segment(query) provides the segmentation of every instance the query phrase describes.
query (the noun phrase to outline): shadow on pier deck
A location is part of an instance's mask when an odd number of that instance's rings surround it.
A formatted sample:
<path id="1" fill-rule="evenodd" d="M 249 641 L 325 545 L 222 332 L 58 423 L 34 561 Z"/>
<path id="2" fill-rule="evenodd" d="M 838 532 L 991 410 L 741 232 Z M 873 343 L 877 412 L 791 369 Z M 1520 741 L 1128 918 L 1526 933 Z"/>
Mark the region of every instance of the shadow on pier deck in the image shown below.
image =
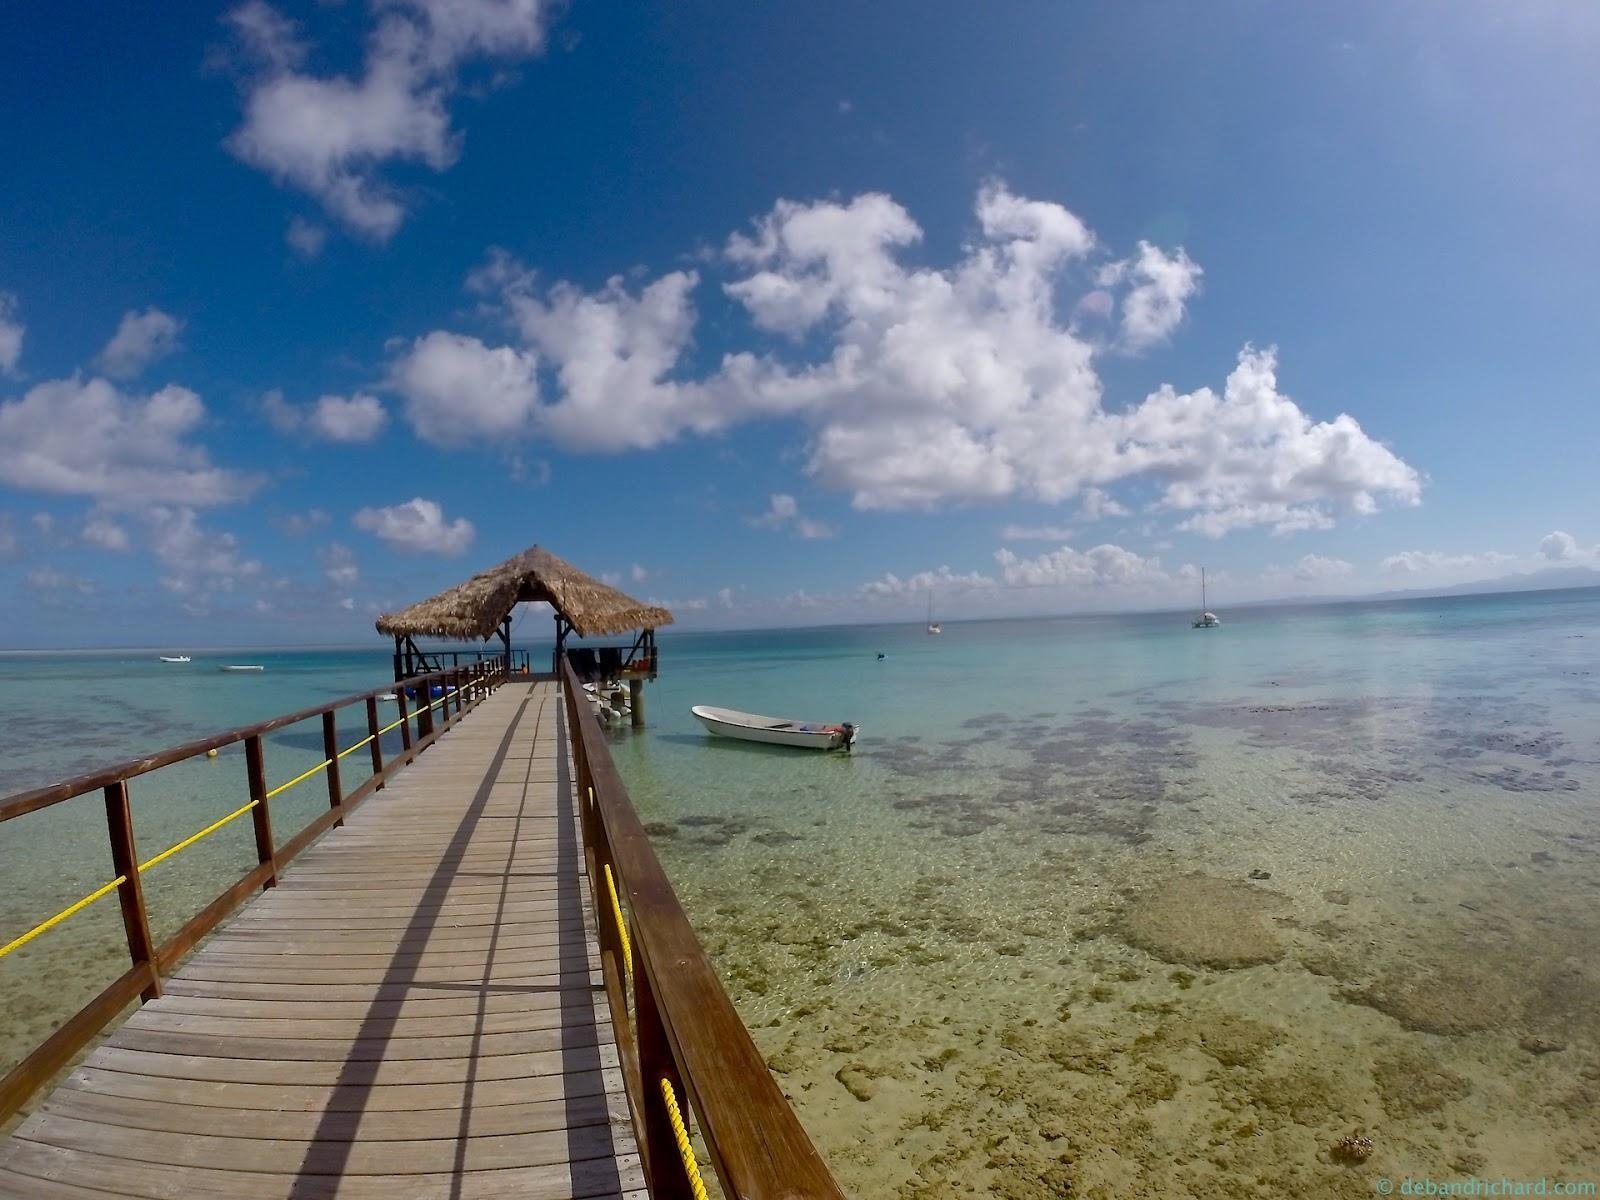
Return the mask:
<path id="1" fill-rule="evenodd" d="M 503 658 L 450 676 L 437 702 L 405 725 L 405 753 L 344 797 L 331 718 L 326 716 L 330 812 L 280 849 L 272 843 L 259 735 L 307 714 L 213 738 L 246 742 L 251 801 L 261 864 L 161 948 L 150 944 L 127 805 L 127 778 L 205 750 L 208 742 L 0 802 L 0 821 L 103 787 L 133 968 L 0 1083 L 0 1117 L 14 1111 L 140 994 L 146 1003 L 82 1061 L 0 1147 L 0 1197 L 406 1198 L 704 1196 L 686 1125 L 694 1117 L 727 1196 L 836 1197 L 840 1194 L 735 1015 L 650 849 L 569 666 L 560 678 L 508 678 Z M 267 888 L 178 966 L 202 936 L 259 886 Z"/>

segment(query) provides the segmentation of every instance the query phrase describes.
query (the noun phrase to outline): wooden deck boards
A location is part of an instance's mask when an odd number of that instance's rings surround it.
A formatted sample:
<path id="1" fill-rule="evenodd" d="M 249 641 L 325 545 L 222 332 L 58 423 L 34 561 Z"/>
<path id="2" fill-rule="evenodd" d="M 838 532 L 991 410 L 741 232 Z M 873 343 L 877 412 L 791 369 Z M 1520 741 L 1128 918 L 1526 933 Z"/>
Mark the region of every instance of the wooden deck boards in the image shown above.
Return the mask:
<path id="1" fill-rule="evenodd" d="M 540 682 L 505 685 L 288 869 L 280 881 L 211 937 L 165 985 L 166 995 L 135 1012 L 0 1148 L 0 1199 L 83 1200 L 117 1195 L 172 1200 L 204 1196 L 264 1200 L 644 1197 L 593 936 L 557 684 Z"/>

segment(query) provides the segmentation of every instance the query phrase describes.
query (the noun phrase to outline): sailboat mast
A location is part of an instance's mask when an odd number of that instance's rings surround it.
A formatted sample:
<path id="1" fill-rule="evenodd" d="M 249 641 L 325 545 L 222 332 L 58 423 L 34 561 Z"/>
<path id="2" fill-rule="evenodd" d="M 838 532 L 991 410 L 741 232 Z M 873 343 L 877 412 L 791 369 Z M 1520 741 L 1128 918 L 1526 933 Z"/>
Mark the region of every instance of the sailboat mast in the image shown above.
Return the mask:
<path id="1" fill-rule="evenodd" d="M 1204 612 L 1206 608 L 1205 568 L 1202 566 L 1202 612 Z"/>

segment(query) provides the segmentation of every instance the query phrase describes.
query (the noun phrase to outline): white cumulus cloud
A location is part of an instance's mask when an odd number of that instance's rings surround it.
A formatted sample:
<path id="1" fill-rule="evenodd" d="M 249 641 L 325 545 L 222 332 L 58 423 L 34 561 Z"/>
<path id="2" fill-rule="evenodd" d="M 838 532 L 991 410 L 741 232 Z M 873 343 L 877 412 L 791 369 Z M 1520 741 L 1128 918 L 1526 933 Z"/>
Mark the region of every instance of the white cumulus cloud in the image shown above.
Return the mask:
<path id="1" fill-rule="evenodd" d="M 283 433 L 302 433 L 319 440 L 338 443 L 361 443 L 373 441 L 387 425 L 388 414 L 382 403 L 374 396 L 359 392 L 347 397 L 332 394 L 324 395 L 311 405 L 302 407 L 285 400 L 281 392 L 273 389 L 262 397 L 262 408 L 272 426 Z"/>
<path id="2" fill-rule="evenodd" d="M 1563 561 L 1576 558 L 1580 553 L 1577 541 L 1572 535 L 1562 531 L 1554 531 L 1543 537 L 1538 544 L 1538 552 L 1541 558 L 1551 561 Z"/>
<path id="3" fill-rule="evenodd" d="M 350 588 L 360 579 L 359 567 L 349 546 L 334 541 L 318 549 L 318 560 L 327 579 L 341 588 Z"/>
<path id="4" fill-rule="evenodd" d="M 130 541 L 127 530 L 114 521 L 101 517 L 96 517 L 87 520 L 80 534 L 82 542 L 103 550 L 122 551 L 129 549 Z"/>
<path id="5" fill-rule="evenodd" d="M 954 571 L 946 564 L 934 570 L 921 571 L 903 578 L 892 572 L 860 586 L 858 593 L 866 599 L 898 599 L 938 592 L 942 594 L 991 589 L 997 586 L 995 579 L 977 572 L 958 573 Z"/>
<path id="6" fill-rule="evenodd" d="M 805 540 L 825 539 L 833 536 L 833 530 L 826 523 L 807 517 L 801 513 L 796 498 L 790 494 L 776 493 L 769 496 L 769 508 L 765 513 L 748 521 L 751 525 L 759 528 L 782 529 L 792 529 L 795 534 Z"/>
<path id="7" fill-rule="evenodd" d="M 18 303 L 15 296 L 8 293 L 0 293 L 0 375 L 13 373 L 20 358 L 25 334 L 25 326 L 17 317 Z"/>
<path id="8" fill-rule="evenodd" d="M 1097 487 L 1088 487 L 1083 491 L 1078 514 L 1079 519 L 1089 523 L 1110 517 L 1121 517 L 1130 515 L 1130 511 L 1107 492 Z"/>
<path id="9" fill-rule="evenodd" d="M 174 317 L 152 306 L 141 312 L 131 311 L 124 314 L 115 333 L 98 356 L 95 364 L 106 374 L 117 379 L 131 379 L 142 373 L 149 365 L 174 352 L 178 347 L 182 323 Z"/>
<path id="10" fill-rule="evenodd" d="M 1419 502 L 1422 477 L 1346 413 L 1319 421 L 1278 388 L 1276 350 L 1244 347 L 1222 390 L 1161 388 L 1129 406 L 1106 408 L 1096 358 L 1112 349 L 1146 348 L 1171 335 L 1197 287 L 1201 269 L 1183 253 L 1141 243 L 1135 256 L 1095 268 L 1101 247 L 1081 220 L 1060 204 L 1023 198 L 992 182 L 976 196 L 974 233 L 949 265 L 909 265 L 903 257 L 924 235 L 909 213 L 888 195 L 870 193 L 845 201 L 780 201 L 747 232 L 731 236 L 717 265 L 736 274 L 722 289 L 753 325 L 750 345 L 703 371 L 688 370 L 697 322 L 698 272 L 677 270 L 643 283 L 614 278 L 592 292 L 564 282 L 541 288 L 533 272 L 500 253 L 468 280 L 475 291 L 496 293 L 529 353 L 439 331 L 426 337 L 478 361 L 496 355 L 497 373 L 514 375 L 514 388 L 463 388 L 477 403 L 508 390 L 511 399 L 490 405 L 504 426 L 588 453 L 647 449 L 754 420 L 795 419 L 807 429 L 806 470 L 819 485 L 848 493 L 859 509 L 902 509 L 1020 498 L 1056 504 L 1080 497 L 1079 519 L 1090 521 L 1128 513 L 1108 488 L 1137 477 L 1158 485 L 1157 508 L 1178 514 L 1179 528 L 1211 536 L 1262 525 L 1280 533 L 1329 526 L 1340 516 Z M 1118 346 L 1109 348 L 1080 333 L 1056 302 L 1063 289 L 1091 282 L 1124 290 Z M 442 443 L 435 402 L 397 366 L 392 382 L 416 409 L 410 418 L 422 436 Z M 541 403 L 538 371 L 555 376 L 548 397 Z"/>
<path id="11" fill-rule="evenodd" d="M 1588 559 L 1600 559 L 1600 543 L 1586 548 L 1572 535 L 1563 531 L 1554 531 L 1542 537 L 1537 546 L 1539 557 L 1550 562 L 1576 562 Z"/>
<path id="12" fill-rule="evenodd" d="M 403 504 L 381 508 L 367 507 L 360 509 L 353 517 L 355 527 L 375 535 L 396 550 L 454 556 L 465 552 L 475 537 L 475 528 L 465 517 L 446 522 L 441 506 L 436 501 L 417 497 Z"/>
<path id="13" fill-rule="evenodd" d="M 244 556 L 238 538 L 230 532 L 210 532 L 200 525 L 196 511 L 188 506 L 154 505 L 145 512 L 152 551 L 169 572 L 160 579 L 161 586 L 171 593 L 202 602 L 214 592 L 232 592 L 242 584 L 259 579 L 264 571 L 261 562 Z"/>
<path id="14" fill-rule="evenodd" d="M 1434 576 L 1453 575 L 1468 575 L 1481 570 L 1496 568 L 1515 561 L 1515 556 L 1494 551 L 1480 553 L 1452 554 L 1434 551 L 1413 551 L 1401 552 L 1384 558 L 1381 563 L 1381 569 L 1390 574 Z"/>
<path id="15" fill-rule="evenodd" d="M 1103 287 L 1127 282 L 1132 285 L 1122 302 L 1120 339 L 1122 347 L 1135 353 L 1167 341 L 1185 316 L 1187 300 L 1197 292 L 1202 271 L 1181 248 L 1171 255 L 1149 242 L 1140 241 L 1138 254 L 1132 258 L 1103 268 L 1098 278 Z"/>
<path id="16" fill-rule="evenodd" d="M 1033 558 L 1024 558 L 1004 547 L 994 556 L 1000 565 L 1003 582 L 1012 587 L 1059 587 L 1077 589 L 1131 588 L 1168 585 L 1174 580 L 1157 558 L 1147 558 L 1115 544 L 1101 544 L 1083 552 L 1066 545 Z"/>
<path id="17" fill-rule="evenodd" d="M 376 19 L 359 72 L 321 77 L 302 70 L 308 51 L 295 25 L 261 0 L 252 0 L 229 15 L 241 48 L 256 66 L 245 87 L 243 123 L 227 139 L 228 148 L 243 161 L 316 198 L 333 218 L 355 233 L 380 243 L 393 235 L 405 217 L 402 194 L 382 175 L 387 163 L 419 163 L 441 173 L 458 160 L 461 138 L 451 125 L 449 102 L 460 87 L 460 70 L 474 60 L 516 61 L 542 50 L 551 5 L 540 0 L 374 0 Z"/>
<path id="18" fill-rule="evenodd" d="M 391 364 L 389 384 L 405 398 L 405 418 L 419 437 L 440 446 L 458 446 L 478 441 L 526 435 L 538 401 L 537 355 L 509 347 L 490 348 L 477 338 L 436 331 L 419 338 Z"/>
<path id="19" fill-rule="evenodd" d="M 88 596 L 96 591 L 95 584 L 88 579 L 72 576 L 49 566 L 42 566 L 25 572 L 22 580 L 24 587 L 40 596 L 48 602 L 55 602 L 68 595 Z"/>
<path id="20" fill-rule="evenodd" d="M 1326 580 L 1348 575 L 1353 569 L 1353 564 L 1344 560 L 1312 554 L 1305 554 L 1295 565 L 1292 572 L 1295 579 L 1306 582 Z"/>
<path id="21" fill-rule="evenodd" d="M 539 296 L 526 276 L 515 278 L 504 291 L 507 304 L 524 338 L 553 368 L 560 393 L 539 411 L 538 431 L 567 449 L 605 452 L 654 448 L 687 432 L 714 433 L 743 417 L 741 395 L 718 378 L 704 383 L 671 379 L 689 345 L 697 315 L 690 296 L 700 279 L 695 272 L 675 271 L 632 293 L 621 278 L 614 278 L 592 295 L 563 282 Z"/>
<path id="22" fill-rule="evenodd" d="M 170 385 L 147 397 L 128 396 L 104 379 L 74 377 L 39 383 L 18 400 L 0 404 L 0 483 L 17 488 L 57 494 L 77 494 L 120 505 L 160 502 L 205 506 L 243 499 L 259 486 L 260 477 L 212 466 L 204 449 L 188 440 L 204 421 L 205 409 L 198 395 L 186 388 Z"/>
<path id="23" fill-rule="evenodd" d="M 1120 471 L 1150 476 L 1165 483 L 1161 507 L 1195 514 L 1178 527 L 1217 537 L 1233 528 L 1266 525 L 1280 533 L 1329 526 L 1336 512 L 1371 514 L 1383 503 L 1419 504 L 1422 480 L 1417 472 L 1385 446 L 1369 437 L 1352 417 L 1342 414 L 1331 421 L 1316 422 L 1278 388 L 1276 351 L 1244 349 L 1220 396 L 1207 388 L 1183 395 L 1166 386 L 1129 411 L 1106 418 L 1116 434 L 1113 463 Z"/>
<path id="24" fill-rule="evenodd" d="M 320 255 L 326 243 L 328 230 L 326 226 L 296 216 L 291 219 L 285 233 L 286 244 L 304 259 L 314 259 Z"/>

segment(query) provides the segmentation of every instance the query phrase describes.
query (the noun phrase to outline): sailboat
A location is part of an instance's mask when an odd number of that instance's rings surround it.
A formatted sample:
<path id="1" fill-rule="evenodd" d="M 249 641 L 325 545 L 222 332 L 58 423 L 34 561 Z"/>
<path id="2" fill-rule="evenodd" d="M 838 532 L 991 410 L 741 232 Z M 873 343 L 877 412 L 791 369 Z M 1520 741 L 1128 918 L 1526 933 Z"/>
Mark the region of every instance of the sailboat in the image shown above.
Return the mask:
<path id="1" fill-rule="evenodd" d="M 939 623 L 933 621 L 933 596 L 930 589 L 928 600 L 928 619 L 926 629 L 926 633 L 930 635 L 938 635 L 942 633 L 942 629 Z"/>
<path id="2" fill-rule="evenodd" d="M 1213 612 L 1206 610 L 1205 581 L 1205 570 L 1202 566 L 1202 610 L 1199 616 L 1192 621 L 1192 628 L 1212 628 L 1220 626 L 1220 620 Z"/>

